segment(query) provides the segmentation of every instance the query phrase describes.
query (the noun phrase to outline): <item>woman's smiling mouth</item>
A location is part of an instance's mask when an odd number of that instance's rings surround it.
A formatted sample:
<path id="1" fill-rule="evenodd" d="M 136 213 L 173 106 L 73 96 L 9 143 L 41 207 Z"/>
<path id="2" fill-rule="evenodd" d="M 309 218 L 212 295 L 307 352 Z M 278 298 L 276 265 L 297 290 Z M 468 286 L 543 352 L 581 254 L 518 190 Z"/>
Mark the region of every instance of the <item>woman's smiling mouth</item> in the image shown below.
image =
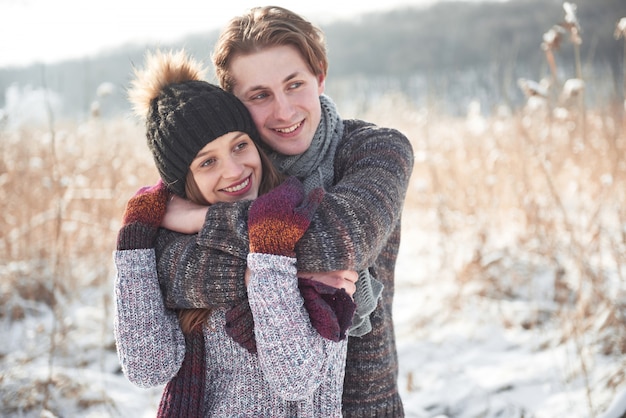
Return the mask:
<path id="1" fill-rule="evenodd" d="M 235 193 L 240 191 L 248 187 L 250 183 L 250 176 L 249 176 L 241 182 L 235 185 L 224 188 L 222 190 L 229 193 Z"/>

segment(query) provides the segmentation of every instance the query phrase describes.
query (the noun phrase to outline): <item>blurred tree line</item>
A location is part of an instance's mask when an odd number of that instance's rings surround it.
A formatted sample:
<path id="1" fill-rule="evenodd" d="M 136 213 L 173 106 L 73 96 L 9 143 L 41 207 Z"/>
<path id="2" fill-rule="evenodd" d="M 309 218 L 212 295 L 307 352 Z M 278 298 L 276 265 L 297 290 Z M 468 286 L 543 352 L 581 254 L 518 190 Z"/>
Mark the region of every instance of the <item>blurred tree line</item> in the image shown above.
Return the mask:
<path id="1" fill-rule="evenodd" d="M 539 79 L 549 75 L 541 45 L 544 32 L 564 21 L 563 0 L 511 0 L 503 2 L 470 2 L 454 1 L 438 3 L 428 8 L 399 8 L 388 12 L 359 15 L 352 19 L 321 25 L 327 36 L 330 65 L 327 93 L 371 100 L 382 91 L 399 90 L 417 104 L 424 104 L 432 95 L 444 101 L 443 111 L 460 114 L 469 100 L 480 100 L 487 108 L 503 103 L 515 106 L 523 98 L 516 85 L 517 78 Z M 0 91 L 5 93 L 11 85 L 48 89 L 62 96 L 62 116 L 87 117 L 95 102 L 102 117 L 128 112 L 125 90 L 132 76 L 132 65 L 142 65 L 145 49 L 157 46 L 129 44 L 92 57 L 44 65 L 0 69 Z M 599 84 L 598 90 L 587 95 L 587 99 L 599 101 L 622 100 L 623 60 L 624 46 L 613 37 L 617 21 L 626 15 L 626 3 L 622 0 L 573 0 L 577 7 L 577 15 L 582 31 L 581 55 L 586 77 Z M 190 36 L 176 43 L 158 46 L 166 49 L 183 47 L 210 66 L 210 54 L 218 33 L 211 31 Z M 573 45 L 566 39 L 557 52 L 556 59 L 563 78 L 575 77 Z M 103 82 L 116 87 L 104 97 L 99 97 L 97 91 Z M 6 106 L 6 94 L 1 94 L 0 109 Z"/>

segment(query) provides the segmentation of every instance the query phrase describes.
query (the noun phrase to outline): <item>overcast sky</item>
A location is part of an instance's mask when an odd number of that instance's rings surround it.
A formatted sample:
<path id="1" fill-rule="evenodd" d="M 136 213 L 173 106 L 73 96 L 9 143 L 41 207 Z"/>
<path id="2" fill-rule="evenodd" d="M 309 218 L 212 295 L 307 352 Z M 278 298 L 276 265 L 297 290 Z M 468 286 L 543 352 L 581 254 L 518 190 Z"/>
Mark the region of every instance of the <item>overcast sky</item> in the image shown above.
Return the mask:
<path id="1" fill-rule="evenodd" d="M 217 7 L 214 0 L 175 0 L 167 2 L 152 0 L 0 0 L 0 67 L 29 64 L 35 62 L 48 63 L 64 59 L 96 54 L 102 50 L 133 41 L 167 42 L 179 39 L 188 34 L 202 32 L 222 27 L 232 17 L 240 14 L 250 7 L 266 4 L 276 4 L 290 9 L 319 24 L 368 12 L 385 10 L 401 5 L 416 5 L 425 6 L 440 0 L 361 0 L 355 3 L 335 0 L 278 0 L 268 3 L 245 0 L 219 0 Z"/>

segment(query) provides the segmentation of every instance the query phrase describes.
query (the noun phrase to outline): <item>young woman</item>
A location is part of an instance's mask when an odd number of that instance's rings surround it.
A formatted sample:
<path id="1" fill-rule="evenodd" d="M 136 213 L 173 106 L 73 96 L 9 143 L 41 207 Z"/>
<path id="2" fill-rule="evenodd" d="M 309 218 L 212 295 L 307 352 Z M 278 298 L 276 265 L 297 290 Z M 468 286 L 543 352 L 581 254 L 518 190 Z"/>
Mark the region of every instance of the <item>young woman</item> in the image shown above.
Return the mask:
<path id="1" fill-rule="evenodd" d="M 247 110 L 235 96 L 201 80 L 201 67 L 182 52 L 175 54 L 158 52 L 148 56 L 145 69 L 137 72 L 130 93 L 136 112 L 146 118 L 146 137 L 162 180 L 151 188 L 141 189 L 128 203 L 115 254 L 117 268 L 115 334 L 122 369 L 130 381 L 144 387 L 167 383 L 159 409 L 159 416 L 234 417 L 340 417 L 342 389 L 347 345 L 345 334 L 355 304 L 345 291 L 321 286 L 309 280 L 296 278 L 294 246 L 307 229 L 314 211 L 322 200 L 323 192 L 320 187 L 305 195 L 303 184 L 292 176 L 284 181 L 256 146 L 258 134 Z M 181 309 L 176 313 L 164 307 L 156 275 L 156 266 L 163 262 L 154 250 L 154 240 L 171 233 L 158 227 L 171 193 L 202 205 L 216 205 L 222 202 L 246 202 L 249 207 L 246 235 L 249 239 L 247 297 L 255 333 L 243 340 L 247 311 L 226 306 L 197 309 Z M 190 266 L 180 265 L 167 268 L 177 274 Z M 186 240 L 192 241 L 200 238 L 189 235 Z"/>
<path id="2" fill-rule="evenodd" d="M 397 386 L 398 368 L 392 312 L 394 288 L 394 270 L 400 243 L 401 213 L 414 161 L 411 143 L 397 130 L 379 127 L 361 120 L 343 120 L 331 99 L 324 94 L 328 63 L 323 33 L 301 16 L 281 7 L 258 7 L 232 20 L 223 30 L 214 49 L 213 62 L 221 86 L 239 98 L 250 112 L 271 159 L 282 173 L 300 178 L 307 190 L 323 186 L 326 193 L 306 233 L 296 246 L 298 272 L 317 272 L 343 270 L 356 270 L 360 274 L 354 298 L 357 308 L 349 339 L 343 395 L 343 413 L 345 417 L 402 417 L 404 413 Z M 247 240 L 237 233 L 246 223 L 247 205 L 238 202 L 204 207 L 199 224 L 189 226 L 181 215 L 169 224 L 186 232 L 198 231 L 199 240 L 188 246 L 183 237 L 170 236 L 170 241 L 158 241 L 156 250 L 169 264 L 195 266 L 188 274 L 172 275 L 163 262 L 159 276 L 167 306 L 173 308 L 182 307 L 241 306 L 246 298 L 244 282 L 241 278 L 246 269 Z M 197 275 L 197 268 L 207 273 Z"/>

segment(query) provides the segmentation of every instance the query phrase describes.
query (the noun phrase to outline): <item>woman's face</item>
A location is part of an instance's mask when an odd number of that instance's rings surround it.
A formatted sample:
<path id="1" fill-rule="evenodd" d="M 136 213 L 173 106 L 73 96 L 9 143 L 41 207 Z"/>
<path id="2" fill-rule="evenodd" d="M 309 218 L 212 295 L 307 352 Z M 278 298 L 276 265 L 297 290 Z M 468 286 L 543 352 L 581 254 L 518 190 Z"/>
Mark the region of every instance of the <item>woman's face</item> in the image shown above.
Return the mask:
<path id="1" fill-rule="evenodd" d="M 199 151 L 190 166 L 190 170 L 201 193 L 208 203 L 213 204 L 219 202 L 232 202 L 247 199 L 255 199 L 258 195 L 262 172 L 261 160 L 258 151 L 251 138 L 244 132 L 230 132 L 212 141 Z"/>
<path id="2" fill-rule="evenodd" d="M 294 155 L 301 154 L 309 148 L 321 117 L 321 108 L 319 97 L 324 91 L 325 76 L 316 76 L 309 68 L 295 47 L 287 45 L 268 48 L 246 55 L 235 55 L 230 66 L 231 74 L 235 80 L 233 92 L 247 107 L 264 142 L 274 150 L 285 155 Z"/>

